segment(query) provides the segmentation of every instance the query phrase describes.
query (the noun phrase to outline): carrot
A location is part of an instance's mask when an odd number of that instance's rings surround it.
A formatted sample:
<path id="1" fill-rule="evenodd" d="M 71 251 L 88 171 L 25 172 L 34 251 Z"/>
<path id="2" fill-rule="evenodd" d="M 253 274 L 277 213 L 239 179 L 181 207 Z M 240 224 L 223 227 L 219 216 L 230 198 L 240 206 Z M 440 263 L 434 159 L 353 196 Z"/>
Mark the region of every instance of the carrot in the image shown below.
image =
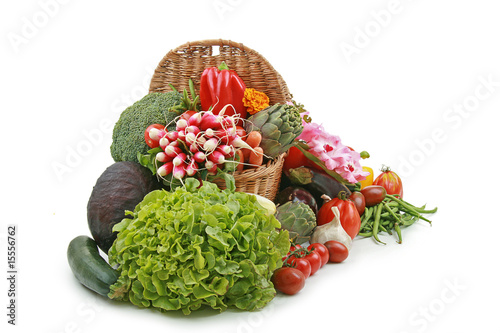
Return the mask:
<path id="1" fill-rule="evenodd" d="M 243 155 L 243 160 L 244 162 L 248 162 L 251 151 L 251 150 L 247 148 L 243 148 L 241 149 L 240 149 Z"/>
<path id="2" fill-rule="evenodd" d="M 263 149 L 260 147 L 256 147 L 255 146 L 254 151 L 251 152 L 249 157 L 248 162 L 252 167 L 257 167 L 263 164 Z"/>
<path id="3" fill-rule="evenodd" d="M 249 146 L 253 148 L 255 148 L 259 146 L 261 142 L 262 138 L 262 136 L 260 132 L 258 131 L 252 131 L 250 132 L 249 132 L 246 138 L 246 141 Z"/>
<path id="4" fill-rule="evenodd" d="M 242 149 L 238 149 L 237 151 L 236 149 L 236 154 L 238 155 L 239 159 L 238 166 L 237 164 L 236 170 L 239 171 L 243 171 L 244 167 L 244 161 L 245 163 L 244 155 Z"/>

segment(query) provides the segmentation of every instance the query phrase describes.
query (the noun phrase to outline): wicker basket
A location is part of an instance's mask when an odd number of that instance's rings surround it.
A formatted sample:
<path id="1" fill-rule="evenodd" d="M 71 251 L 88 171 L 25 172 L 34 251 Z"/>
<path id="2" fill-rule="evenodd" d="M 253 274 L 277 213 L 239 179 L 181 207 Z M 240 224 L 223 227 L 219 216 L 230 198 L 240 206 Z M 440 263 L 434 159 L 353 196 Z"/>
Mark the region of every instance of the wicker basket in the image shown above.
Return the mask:
<path id="1" fill-rule="evenodd" d="M 257 168 L 248 169 L 241 172 L 236 172 L 233 174 L 237 191 L 239 191 L 258 194 L 271 200 L 274 200 L 279 188 L 281 177 L 284 160 L 286 154 L 282 154 L 273 160 Z M 215 179 L 213 182 L 217 184 L 220 189 L 225 189 L 226 185 L 224 179 Z"/>
<path id="2" fill-rule="evenodd" d="M 189 78 L 193 81 L 197 94 L 199 91 L 200 77 L 205 68 L 214 66 L 218 67 L 222 61 L 225 61 L 229 68 L 235 70 L 248 87 L 264 92 L 270 98 L 270 105 L 277 103 L 283 103 L 291 100 L 291 95 L 285 82 L 281 76 L 263 56 L 240 43 L 236 43 L 228 40 L 217 39 L 213 40 L 205 40 L 186 43 L 168 52 L 158 65 L 151 80 L 149 92 L 166 92 L 171 90 L 170 83 L 178 90 L 189 89 Z M 257 168 L 234 173 L 237 190 L 261 195 L 271 200 L 274 199 L 279 187 L 284 159 L 284 154 Z M 225 183 L 222 179 L 213 181 L 221 188 L 225 188 Z"/>

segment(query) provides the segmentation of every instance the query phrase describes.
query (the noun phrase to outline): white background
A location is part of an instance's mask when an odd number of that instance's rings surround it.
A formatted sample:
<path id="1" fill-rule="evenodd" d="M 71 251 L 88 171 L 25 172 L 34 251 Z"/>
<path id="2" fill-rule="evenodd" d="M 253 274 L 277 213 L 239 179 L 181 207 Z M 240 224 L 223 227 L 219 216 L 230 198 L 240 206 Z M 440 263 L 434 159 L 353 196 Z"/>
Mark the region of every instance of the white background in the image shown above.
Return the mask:
<path id="1" fill-rule="evenodd" d="M 122 332 L 308 332 L 320 327 L 339 332 L 500 332 L 499 314 L 498 231 L 498 165 L 500 82 L 499 8 L 490 0 L 467 1 L 389 0 L 340 2 L 314 1 L 252 1 L 234 0 L 164 1 L 27 0 L 14 2 L 1 1 L 0 16 L 2 122 L 0 132 L 2 149 L 0 255 L 0 314 L 2 331 L 71 332 L 99 332 L 111 330 Z M 113 162 L 109 153 L 112 126 L 123 109 L 146 93 L 153 69 L 168 51 L 188 41 L 214 38 L 228 39 L 246 44 L 266 57 L 283 76 L 296 100 L 305 104 L 315 120 L 356 150 L 367 150 L 373 156 L 365 162 L 376 170 L 386 163 L 403 177 L 406 201 L 440 207 L 431 227 L 423 221 L 403 231 L 403 245 L 397 244 L 394 237 L 382 236 L 387 245 L 377 245 L 370 239 L 356 240 L 349 258 L 343 264 L 327 266 L 309 279 L 301 292 L 293 297 L 279 296 L 258 313 L 228 311 L 224 313 L 202 312 L 186 317 L 104 300 L 81 286 L 72 275 L 66 260 L 66 246 L 75 235 L 89 234 L 86 218 L 87 200 L 98 176 Z M 7 224 L 17 224 L 18 277 L 17 326 L 7 325 Z"/>

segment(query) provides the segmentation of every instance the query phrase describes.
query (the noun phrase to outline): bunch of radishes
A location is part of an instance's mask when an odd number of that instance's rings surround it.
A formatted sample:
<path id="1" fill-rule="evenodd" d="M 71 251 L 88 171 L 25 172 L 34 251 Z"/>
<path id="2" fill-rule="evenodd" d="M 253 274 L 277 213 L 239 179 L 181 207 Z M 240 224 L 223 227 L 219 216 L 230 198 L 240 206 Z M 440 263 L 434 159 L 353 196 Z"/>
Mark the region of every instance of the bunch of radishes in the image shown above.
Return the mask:
<path id="1" fill-rule="evenodd" d="M 176 131 L 168 131 L 165 125 L 154 124 L 149 126 L 145 132 L 145 140 L 149 147 L 154 148 L 161 147 L 161 151 L 156 153 L 155 162 L 157 173 L 162 178 L 172 174 L 172 177 L 179 180 L 187 176 L 195 176 L 198 171 L 207 170 L 209 175 L 216 175 L 219 169 L 224 169 L 226 163 L 238 163 L 235 152 L 240 148 L 253 149 L 237 134 L 237 124 L 240 119 L 238 115 L 229 115 L 220 114 L 216 115 L 210 111 L 199 111 L 188 117 L 180 117 L 176 119 Z"/>

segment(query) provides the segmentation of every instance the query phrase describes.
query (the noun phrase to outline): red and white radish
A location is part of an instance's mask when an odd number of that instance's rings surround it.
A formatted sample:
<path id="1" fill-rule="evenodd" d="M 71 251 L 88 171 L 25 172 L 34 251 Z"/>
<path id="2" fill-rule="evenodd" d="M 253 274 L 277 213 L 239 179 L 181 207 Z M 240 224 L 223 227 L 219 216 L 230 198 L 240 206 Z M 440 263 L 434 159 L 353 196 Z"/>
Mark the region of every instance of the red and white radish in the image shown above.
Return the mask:
<path id="1" fill-rule="evenodd" d="M 183 165 L 178 165 L 173 167 L 172 175 L 175 179 L 179 179 L 179 180 L 185 177 L 186 175 L 186 170 L 184 165 L 182 164 Z"/>
<path id="2" fill-rule="evenodd" d="M 201 130 L 205 131 L 209 129 L 219 129 L 221 126 L 218 116 L 214 115 L 211 111 L 207 111 L 205 112 L 204 112 L 201 118 L 201 121 L 199 126 Z"/>
<path id="3" fill-rule="evenodd" d="M 196 112 L 190 117 L 189 118 L 187 122 L 188 126 L 196 126 L 196 127 L 200 126 L 200 124 L 202 120 L 202 116 L 200 112 Z"/>
<path id="4" fill-rule="evenodd" d="M 198 171 L 199 167 L 195 160 L 191 160 L 191 161 L 186 168 L 186 174 L 189 176 L 194 176 Z"/>
<path id="5" fill-rule="evenodd" d="M 169 146 L 166 146 L 164 152 L 165 150 L 166 155 L 167 155 L 170 157 L 175 158 L 178 154 L 182 153 L 182 151 L 180 147 L 171 145 L 167 145 Z"/>
<path id="6" fill-rule="evenodd" d="M 169 156 L 163 152 L 160 152 L 156 154 L 156 160 L 163 163 L 167 162 L 172 160 L 172 157 Z"/>
<path id="7" fill-rule="evenodd" d="M 157 173 L 160 177 L 164 177 L 170 174 L 173 170 L 173 164 L 172 162 L 168 162 L 162 165 L 157 169 Z"/>
<path id="8" fill-rule="evenodd" d="M 197 151 L 193 156 L 193 158 L 197 163 L 201 163 L 205 161 L 206 159 L 207 158 L 205 153 L 201 151 Z"/>
<path id="9" fill-rule="evenodd" d="M 178 166 L 183 164 L 186 163 L 187 155 L 185 153 L 181 152 L 173 159 L 173 162 L 174 166 Z"/>
<path id="10" fill-rule="evenodd" d="M 221 152 L 217 151 L 213 151 L 212 153 L 208 155 L 208 160 L 211 161 L 216 164 L 220 165 L 224 163 L 225 162 L 225 158 L 223 154 Z"/>

